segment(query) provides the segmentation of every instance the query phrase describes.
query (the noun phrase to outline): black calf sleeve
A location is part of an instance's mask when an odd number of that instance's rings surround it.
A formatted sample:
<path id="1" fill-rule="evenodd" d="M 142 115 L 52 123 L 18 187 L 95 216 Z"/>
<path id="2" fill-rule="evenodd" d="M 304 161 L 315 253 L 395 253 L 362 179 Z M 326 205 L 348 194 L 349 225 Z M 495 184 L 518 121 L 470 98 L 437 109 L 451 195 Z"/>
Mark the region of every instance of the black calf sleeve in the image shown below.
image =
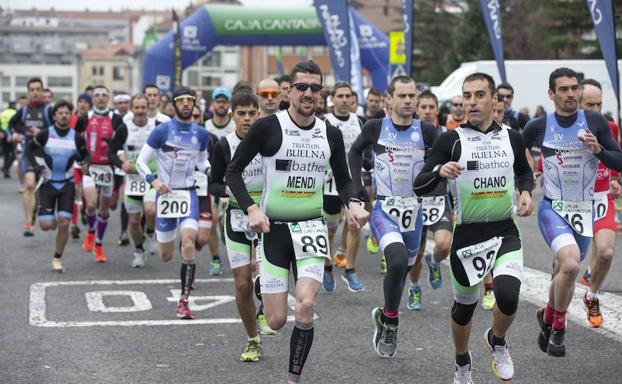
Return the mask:
<path id="1" fill-rule="evenodd" d="M 518 304 L 521 281 L 515 277 L 506 275 L 501 275 L 493 278 L 493 288 L 498 309 L 506 316 L 511 316 L 516 312 Z"/>
<path id="2" fill-rule="evenodd" d="M 477 305 L 477 303 L 472 304 L 468 305 L 458 303 L 454 301 L 454 304 L 452 308 L 451 316 L 454 322 L 455 322 L 461 326 L 466 326 L 470 322 Z"/>
<path id="3" fill-rule="evenodd" d="M 408 273 L 408 252 L 405 245 L 401 243 L 392 243 L 384 249 L 384 253 L 387 263 L 387 272 L 384 278 L 383 285 L 384 290 L 385 306 L 388 310 L 397 312 L 400 304 L 406 277 Z"/>

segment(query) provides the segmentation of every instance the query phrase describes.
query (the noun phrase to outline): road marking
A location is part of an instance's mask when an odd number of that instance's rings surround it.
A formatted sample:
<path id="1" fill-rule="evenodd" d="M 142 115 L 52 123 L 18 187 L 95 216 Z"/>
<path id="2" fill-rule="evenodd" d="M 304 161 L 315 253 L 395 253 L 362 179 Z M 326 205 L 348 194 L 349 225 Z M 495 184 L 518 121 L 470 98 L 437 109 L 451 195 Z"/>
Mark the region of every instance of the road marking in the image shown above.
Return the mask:
<path id="1" fill-rule="evenodd" d="M 230 324 L 241 323 L 241 319 L 237 317 L 233 318 L 199 319 L 189 320 L 173 319 L 151 320 L 94 321 L 55 321 L 47 319 L 46 308 L 46 289 L 51 287 L 76 286 L 115 286 L 138 285 L 167 284 L 178 284 L 180 280 L 170 279 L 157 279 L 155 280 L 97 280 L 35 283 L 30 286 L 29 321 L 30 325 L 41 327 L 91 327 L 95 326 L 99 327 L 112 326 L 149 326 L 174 325 Z M 195 279 L 199 283 L 214 283 L 233 282 L 234 278 L 216 278 L 212 279 Z M 288 294 L 288 305 L 293 311 L 296 302 L 295 298 Z M 289 315 L 287 318 L 288 323 L 294 321 L 294 315 Z M 313 318 L 318 318 L 317 313 Z"/>
<path id="2" fill-rule="evenodd" d="M 588 326 L 582 299 L 587 287 L 575 282 L 575 289 L 572 301 L 567 311 L 567 316 L 568 320 L 572 321 L 599 334 L 622 343 L 622 297 L 611 293 L 599 293 L 600 308 L 603 319 L 603 325 L 599 328 L 595 329 Z M 545 305 L 548 301 L 548 294 L 551 277 L 550 273 L 546 273 L 541 271 L 524 266 L 523 277 L 521 286 L 520 299 L 541 307 Z M 428 239 L 426 246 L 426 252 L 433 252 L 434 242 Z M 449 268 L 449 263 L 447 259 L 442 262 Z M 535 314 L 533 323 L 535 324 Z"/>
<path id="3" fill-rule="evenodd" d="M 123 313 L 132 312 L 147 311 L 152 309 L 151 303 L 144 292 L 138 291 L 93 291 L 85 293 L 88 309 L 93 312 L 114 313 Z M 104 302 L 104 296 L 124 296 L 129 297 L 133 304 L 132 306 L 115 307 L 107 306 Z"/>

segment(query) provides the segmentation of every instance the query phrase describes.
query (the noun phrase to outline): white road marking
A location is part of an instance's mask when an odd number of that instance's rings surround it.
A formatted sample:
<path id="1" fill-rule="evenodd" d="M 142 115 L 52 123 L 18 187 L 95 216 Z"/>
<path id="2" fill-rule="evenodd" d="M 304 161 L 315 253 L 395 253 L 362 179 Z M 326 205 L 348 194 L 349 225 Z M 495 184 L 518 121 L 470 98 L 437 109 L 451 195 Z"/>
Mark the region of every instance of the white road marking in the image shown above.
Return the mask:
<path id="1" fill-rule="evenodd" d="M 157 280 L 99 280 L 77 281 L 55 282 L 45 282 L 32 284 L 30 288 L 29 317 L 29 321 L 32 326 L 45 327 L 91 327 L 95 326 L 99 327 L 112 326 L 148 326 L 173 325 L 229 324 L 242 323 L 238 317 L 232 318 L 197 319 L 191 320 L 173 319 L 151 320 L 94 321 L 55 321 L 47 319 L 46 306 L 46 289 L 50 287 L 77 286 L 115 286 L 138 285 L 163 284 L 177 284 L 180 280 L 170 279 L 159 279 Z M 234 278 L 215 278 L 213 279 L 197 279 L 196 281 L 200 283 L 214 283 L 233 282 Z M 295 298 L 290 295 L 288 297 L 288 306 L 293 310 L 295 307 Z M 294 315 L 289 315 L 287 318 L 288 323 L 294 321 Z M 317 313 L 313 318 L 318 318 Z"/>
<path id="2" fill-rule="evenodd" d="M 88 309 L 93 312 L 116 313 L 147 311 L 152 309 L 151 303 L 144 292 L 138 291 L 92 291 L 85 293 Z M 124 296 L 129 297 L 133 304 L 132 306 L 117 307 L 107 306 L 103 299 L 107 296 Z"/>

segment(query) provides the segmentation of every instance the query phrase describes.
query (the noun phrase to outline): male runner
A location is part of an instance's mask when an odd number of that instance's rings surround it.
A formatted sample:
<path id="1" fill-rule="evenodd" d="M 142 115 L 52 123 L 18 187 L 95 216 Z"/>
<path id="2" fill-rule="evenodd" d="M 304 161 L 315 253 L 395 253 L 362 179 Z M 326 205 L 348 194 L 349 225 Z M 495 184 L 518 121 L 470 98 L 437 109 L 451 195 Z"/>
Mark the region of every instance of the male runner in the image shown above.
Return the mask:
<path id="1" fill-rule="evenodd" d="M 574 281 L 580 270 L 581 261 L 585 258 L 593 235 L 593 217 L 594 189 L 599 160 L 607 167 L 618 171 L 622 169 L 622 152 L 613 138 L 607 121 L 600 113 L 579 109 L 578 99 L 580 90 L 576 72 L 568 68 L 559 68 L 550 73 L 548 94 L 555 106 L 555 112 L 529 122 L 523 132 L 527 147 L 538 146 L 542 149 L 544 182 L 544 196 L 538 208 L 538 220 L 541 233 L 554 254 L 553 275 L 546 307 L 538 310 L 536 314 L 540 327 L 538 342 L 540 349 L 551 356 L 565 356 L 566 351 L 564 341 L 566 322 L 566 313 L 574 292 Z"/>
<path id="2" fill-rule="evenodd" d="M 74 171 L 73 180 L 75 192 L 72 217 L 71 221 L 72 223 L 70 231 L 73 239 L 79 239 L 81 231 L 78 222 L 80 215 L 83 215 L 83 204 L 82 181 L 82 169 L 78 164 L 74 164 Z M 92 107 L 92 96 L 87 93 L 83 93 L 78 96 L 78 98 L 75 111 L 70 120 L 70 127 L 74 128 L 79 118 L 88 114 L 88 113 Z"/>
<path id="3" fill-rule="evenodd" d="M 259 107 L 260 113 L 260 117 L 265 117 L 273 114 L 277 112 L 279 103 L 279 98 L 281 91 L 279 86 L 277 82 L 269 78 L 261 80 L 258 84 L 256 93 L 258 97 Z"/>
<path id="4" fill-rule="evenodd" d="M 205 122 L 205 126 L 208 131 L 219 138 L 226 136 L 235 131 L 236 126 L 234 120 L 229 114 L 230 102 L 232 95 L 230 90 L 223 87 L 215 88 L 212 94 L 212 103 L 213 117 Z"/>
<path id="5" fill-rule="evenodd" d="M 492 271 L 496 303 L 493 313 L 492 328 L 488 328 L 484 335 L 485 344 L 492 355 L 492 369 L 495 376 L 503 380 L 510 380 L 514 374 L 514 369 L 505 338 L 506 333 L 511 325 L 517 309 L 523 268 L 523 257 L 520 233 L 513 219 L 515 189 L 519 192 L 516 215 L 527 216 L 533 211 L 531 192 L 533 185 L 533 175 L 525 154 L 525 147 L 519 133 L 494 121 L 492 114 L 493 105 L 496 101 L 494 80 L 487 74 L 475 73 L 466 77 L 463 83 L 463 98 L 469 121 L 455 130 L 443 134 L 434 145 L 423 169 L 415 181 L 415 191 L 421 195 L 433 190 L 440 181 L 450 179 L 449 188 L 455 200 L 456 221 L 450 255 L 451 277 L 454 296 L 454 302 L 451 312 L 451 327 L 455 350 L 455 365 L 454 384 L 472 384 L 471 373 L 472 361 L 468 347 L 473 314 L 480 296 L 481 283 L 486 274 Z"/>
<path id="6" fill-rule="evenodd" d="M 150 83 L 145 85 L 142 90 L 142 92 L 149 101 L 149 105 L 148 118 L 153 121 L 159 123 L 166 122 L 172 120 L 168 116 L 163 113 L 159 111 L 161 96 L 159 87 L 155 84 Z M 124 121 L 126 120 L 130 120 L 133 118 L 131 110 L 123 116 Z"/>
<path id="7" fill-rule="evenodd" d="M 315 117 L 315 109 L 321 94 L 323 77 L 320 69 L 314 61 L 305 61 L 294 66 L 291 72 L 290 107 L 286 110 L 258 120 L 238 147 L 226 173 L 226 180 L 241 209 L 249 214 L 250 229 L 262 235 L 256 252 L 261 276 L 261 292 L 270 329 L 278 330 L 286 324 L 288 309 L 288 280 L 290 267 L 293 268 L 296 285 L 295 325 L 290 342 L 289 383 L 298 383 L 313 340 L 313 320 L 316 298 L 322 284 L 324 258 L 330 258 L 326 227 L 321 216 L 323 190 L 325 170 L 330 163 L 342 201 L 348 205 L 351 224 L 361 226 L 366 220 L 369 214 L 359 205 L 348 172 L 342 135 L 338 129 Z M 243 172 L 259 152 L 262 157 L 265 189 L 260 209 L 249 194 L 244 183 Z"/>
<path id="8" fill-rule="evenodd" d="M 497 93 L 498 101 L 502 101 L 505 107 L 504 118 L 504 122 L 513 129 L 518 130 L 522 130 L 525 126 L 529 120 L 529 117 L 522 113 L 518 111 L 513 109 L 511 106 L 513 99 L 514 94 L 514 90 L 512 86 L 508 83 L 503 83 L 498 85 L 496 89 Z"/>
<path id="9" fill-rule="evenodd" d="M 84 252 L 94 252 L 96 262 L 102 263 L 106 261 L 106 256 L 102 245 L 110 214 L 114 183 L 114 171 L 109 156 L 109 146 L 116 132 L 124 124 L 122 118 L 109 109 L 108 105 L 110 97 L 108 88 L 102 85 L 94 86 L 93 99 L 93 109 L 87 115 L 80 117 L 76 123 L 75 131 L 85 137 L 90 158 L 89 175 L 83 175 L 83 193 L 86 206 L 86 216 L 88 232 L 83 244 Z"/>
<path id="10" fill-rule="evenodd" d="M 432 289 L 439 289 L 442 284 L 442 279 L 440 262 L 446 258 L 449 254 L 452 239 L 453 225 L 453 211 L 449 199 L 446 182 L 440 182 L 432 192 L 425 194 L 422 201 L 423 226 L 421 241 L 415 263 L 410 272 L 410 278 L 411 282 L 408 293 L 407 308 L 411 310 L 422 310 L 422 293 L 419 280 L 424 256 L 429 269 L 428 280 Z M 447 131 L 446 127 L 438 125 L 438 117 L 439 111 L 437 98 L 431 91 L 427 90 L 418 95 L 416 113 L 421 121 L 434 125 L 439 135 Z M 432 231 L 435 243 L 433 254 L 425 252 L 428 228 Z"/>
<path id="11" fill-rule="evenodd" d="M 380 248 L 387 261 L 387 272 L 383 281 L 384 307 L 377 307 L 372 310 L 372 318 L 374 326 L 373 348 L 382 357 L 393 357 L 396 352 L 399 306 L 407 274 L 414 263 L 421 238 L 422 226 L 422 215 L 419 201 L 413 190 L 413 181 L 423 165 L 426 154 L 437 136 L 434 125 L 412 118 L 415 112 L 417 91 L 415 81 L 407 76 L 397 76 L 392 79 L 388 88 L 389 99 L 392 106 L 391 114 L 383 119 L 372 119 L 365 124 L 361 134 L 353 144 L 348 157 L 353 181 L 362 192 L 361 169 L 363 152 L 371 145 L 374 159 L 374 171 L 376 200 L 373 205 L 370 221 L 370 227 L 375 238 L 379 240 Z"/>
<path id="12" fill-rule="evenodd" d="M 457 128 L 461 125 L 467 122 L 468 118 L 465 112 L 464 101 L 462 95 L 458 95 L 453 97 L 451 102 L 450 109 L 450 114 L 447 118 L 445 125 L 449 131 Z"/>
<path id="13" fill-rule="evenodd" d="M 279 87 L 281 92 L 280 97 L 279 106 L 279 110 L 283 110 L 288 108 L 290 103 L 289 90 L 290 92 L 290 79 L 288 75 L 282 75 L 278 80 Z"/>
<path id="14" fill-rule="evenodd" d="M 85 139 L 69 127 L 69 123 L 74 105 L 66 101 L 59 101 L 52 109 L 54 125 L 42 130 L 27 143 L 31 164 L 37 164 L 36 156 L 43 157 L 41 176 L 44 180 L 38 190 L 38 217 L 40 226 L 43 231 L 58 229 L 55 246 L 55 251 L 52 262 L 52 269 L 57 272 L 64 272 L 61 258 L 69 236 L 69 229 L 75 192 L 73 182 L 73 167 L 74 161 L 84 163 L 88 155 Z"/>
<path id="15" fill-rule="evenodd" d="M 198 228 L 198 201 L 196 189 L 195 168 L 207 175 L 210 168 L 207 151 L 209 137 L 206 129 L 192 122 L 192 112 L 195 105 L 195 93 L 189 88 L 181 87 L 174 92 L 173 99 L 176 110 L 176 117 L 170 121 L 159 125 L 151 132 L 136 161 L 136 169 L 156 191 L 156 238 L 159 244 L 161 259 L 167 263 L 173 257 L 178 226 L 181 232 L 181 254 L 182 262 L 180 274 L 181 286 L 180 299 L 177 308 L 177 315 L 183 319 L 194 319 L 194 313 L 190 310 L 188 300 L 194 279 L 195 269 L 195 245 Z M 153 173 L 149 165 L 153 156 L 157 156 L 157 173 Z"/>
<path id="16" fill-rule="evenodd" d="M 137 172 L 136 160 L 142 148 L 145 144 L 149 136 L 156 126 L 156 122 L 147 118 L 148 107 L 148 100 L 143 94 L 137 94 L 131 98 L 129 104 L 133 117 L 118 128 L 110 145 L 108 156 L 113 164 L 124 171 L 124 205 L 128 215 L 128 231 L 135 248 L 133 255 L 132 266 L 136 268 L 143 267 L 149 253 L 154 254 L 157 248 L 154 238 L 155 214 L 155 190 L 148 185 Z M 156 172 L 157 162 L 153 159 L 149 165 L 152 172 Z M 148 241 L 148 253 L 144 252 L 144 240 Z M 145 221 L 145 230 L 140 226 L 144 215 Z M 119 156 L 119 152 L 123 152 L 123 156 Z"/>

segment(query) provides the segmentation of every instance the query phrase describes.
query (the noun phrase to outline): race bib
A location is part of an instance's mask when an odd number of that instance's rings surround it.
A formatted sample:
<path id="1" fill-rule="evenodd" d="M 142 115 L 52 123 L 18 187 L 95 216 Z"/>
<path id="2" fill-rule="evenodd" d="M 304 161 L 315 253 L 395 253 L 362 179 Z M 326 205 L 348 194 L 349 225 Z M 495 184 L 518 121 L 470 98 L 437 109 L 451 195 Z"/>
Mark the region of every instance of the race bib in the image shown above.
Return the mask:
<path id="1" fill-rule="evenodd" d="M 96 186 L 108 187 L 112 185 L 113 181 L 113 171 L 111 167 L 106 165 L 97 165 L 93 164 L 89 166 L 89 172 Z"/>
<path id="2" fill-rule="evenodd" d="M 498 237 L 495 237 L 489 240 L 466 247 L 457 250 L 457 255 L 463 266 L 467 277 L 469 286 L 473 286 L 481 282 L 490 271 L 494 265 L 498 252 L 502 243 L 502 238 Z"/>
<path id="3" fill-rule="evenodd" d="M 324 195 L 331 196 L 338 196 L 338 194 L 334 177 L 332 176 L 332 172 L 330 172 L 330 173 L 326 175 L 324 187 Z"/>
<path id="4" fill-rule="evenodd" d="M 328 238 L 328 231 L 326 225 L 323 220 L 318 219 L 299 222 L 292 222 L 288 223 L 289 230 L 291 235 L 295 255 L 297 260 L 312 257 L 321 257 L 330 258 Z"/>
<path id="5" fill-rule="evenodd" d="M 416 220 L 420 205 L 417 197 L 389 197 L 384 200 L 381 200 L 381 205 L 382 209 L 399 227 L 401 232 L 409 232 L 415 230 Z"/>
<path id="6" fill-rule="evenodd" d="M 242 210 L 238 209 L 231 209 L 229 218 L 231 227 L 234 232 L 240 232 L 245 233 L 247 240 L 253 240 L 257 238 L 257 234 L 250 230 L 249 222 L 249 218 Z"/>
<path id="7" fill-rule="evenodd" d="M 189 215 L 191 202 L 190 191 L 184 190 L 174 190 L 166 194 L 159 196 L 157 202 L 157 217 L 162 218 L 181 218 Z"/>
<path id="8" fill-rule="evenodd" d="M 608 210 L 608 194 L 606 193 L 601 194 L 603 195 L 597 194 L 593 203 L 594 217 L 594 221 L 597 221 L 607 216 Z"/>
<path id="9" fill-rule="evenodd" d="M 423 197 L 421 202 L 422 206 L 423 226 L 430 226 L 435 224 L 439 222 L 443 216 L 446 207 L 445 200 L 445 196 L 431 196 L 427 197 Z"/>
<path id="10" fill-rule="evenodd" d="M 588 237 L 593 237 L 593 208 L 594 202 L 590 200 L 586 201 L 566 201 L 552 200 L 552 209 L 569 224 L 577 234 Z"/>
<path id="11" fill-rule="evenodd" d="M 197 171 L 194 175 L 195 179 L 195 183 L 198 188 L 197 191 L 197 195 L 203 197 L 209 196 L 208 195 L 208 178 L 206 174 Z"/>
<path id="12" fill-rule="evenodd" d="M 126 196 L 144 196 L 147 191 L 149 190 L 150 186 L 140 175 L 136 174 L 125 174 L 125 182 L 124 191 Z"/>

